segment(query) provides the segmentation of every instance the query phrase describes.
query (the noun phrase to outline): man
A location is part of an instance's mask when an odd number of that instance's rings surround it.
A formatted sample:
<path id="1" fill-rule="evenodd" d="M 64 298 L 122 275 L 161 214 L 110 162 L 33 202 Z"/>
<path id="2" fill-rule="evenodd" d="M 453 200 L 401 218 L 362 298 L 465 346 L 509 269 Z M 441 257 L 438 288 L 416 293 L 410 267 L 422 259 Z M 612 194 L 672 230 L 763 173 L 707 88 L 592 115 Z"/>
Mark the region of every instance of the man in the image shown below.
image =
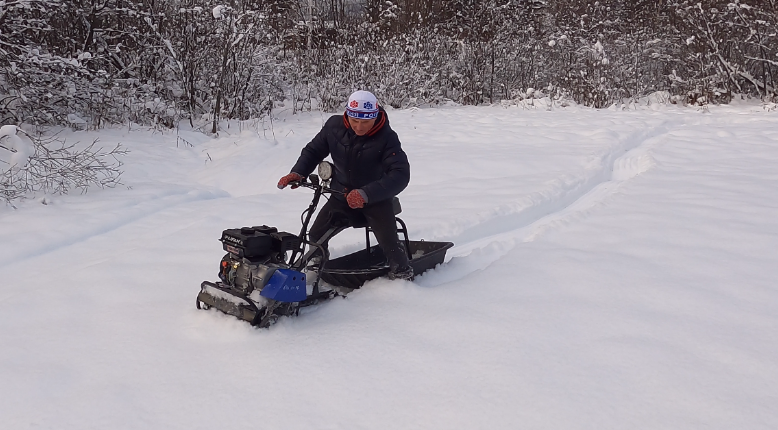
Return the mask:
<path id="1" fill-rule="evenodd" d="M 340 213 L 351 219 L 360 214 L 366 219 L 387 259 L 390 267 L 389 279 L 410 279 L 414 276 L 405 251 L 398 238 L 392 199 L 408 185 L 410 178 L 410 167 L 397 135 L 390 127 L 386 112 L 378 106 L 376 98 L 372 93 L 365 91 L 355 91 L 349 98 L 344 115 L 333 115 L 311 142 L 307 144 L 290 173 L 281 178 L 278 183 L 278 188 L 283 189 L 291 182 L 298 181 L 310 174 L 329 154 L 333 159 L 334 168 L 331 187 L 344 194 L 336 194 L 324 205 L 309 231 L 309 240 L 317 241 L 330 229 L 335 214 Z"/>

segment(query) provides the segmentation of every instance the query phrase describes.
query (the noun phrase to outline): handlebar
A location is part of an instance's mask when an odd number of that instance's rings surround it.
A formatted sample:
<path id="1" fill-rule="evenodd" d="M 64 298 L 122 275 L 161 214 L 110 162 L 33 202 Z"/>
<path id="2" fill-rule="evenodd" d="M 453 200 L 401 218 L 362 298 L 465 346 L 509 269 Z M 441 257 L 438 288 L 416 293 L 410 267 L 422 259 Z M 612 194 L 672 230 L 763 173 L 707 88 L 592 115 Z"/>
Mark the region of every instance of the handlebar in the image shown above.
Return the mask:
<path id="1" fill-rule="evenodd" d="M 345 195 L 342 191 L 335 190 L 331 188 L 319 183 L 318 180 L 314 182 L 310 182 L 304 177 L 302 181 L 293 181 L 289 183 L 290 186 L 297 187 L 303 187 L 308 188 L 314 190 L 319 190 L 323 193 L 336 194 Z"/>

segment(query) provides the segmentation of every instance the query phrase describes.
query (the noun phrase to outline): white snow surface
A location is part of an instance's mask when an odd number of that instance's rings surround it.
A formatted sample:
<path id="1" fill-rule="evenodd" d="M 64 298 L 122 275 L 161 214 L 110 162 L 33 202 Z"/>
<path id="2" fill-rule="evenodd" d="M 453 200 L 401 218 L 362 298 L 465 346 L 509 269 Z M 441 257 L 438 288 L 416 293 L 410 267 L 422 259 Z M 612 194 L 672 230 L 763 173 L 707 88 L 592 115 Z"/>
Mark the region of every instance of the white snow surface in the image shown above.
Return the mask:
<path id="1" fill-rule="evenodd" d="M 218 240 L 223 229 L 266 223 L 296 233 L 311 194 L 305 189 L 276 189 L 277 178 L 288 172 L 303 147 L 319 129 L 329 114 L 282 115 L 273 122 L 246 122 L 212 138 L 192 131 L 168 132 L 120 129 L 63 133 L 68 140 L 120 142 L 129 149 L 123 187 L 29 201 L 0 209 L 0 425 L 8 429 L 663 429 L 776 429 L 778 422 L 778 114 L 757 106 L 739 105 L 701 110 L 667 107 L 625 111 L 583 109 L 528 110 L 515 107 L 452 107 L 388 112 L 412 164 L 412 183 L 400 196 L 412 239 L 454 241 L 444 264 L 411 282 L 381 280 L 262 331 L 215 311 L 196 311 L 195 298 L 202 280 L 215 280 L 222 249 Z M 361 248 L 363 232 L 350 230 L 332 241 L 336 257 Z"/>

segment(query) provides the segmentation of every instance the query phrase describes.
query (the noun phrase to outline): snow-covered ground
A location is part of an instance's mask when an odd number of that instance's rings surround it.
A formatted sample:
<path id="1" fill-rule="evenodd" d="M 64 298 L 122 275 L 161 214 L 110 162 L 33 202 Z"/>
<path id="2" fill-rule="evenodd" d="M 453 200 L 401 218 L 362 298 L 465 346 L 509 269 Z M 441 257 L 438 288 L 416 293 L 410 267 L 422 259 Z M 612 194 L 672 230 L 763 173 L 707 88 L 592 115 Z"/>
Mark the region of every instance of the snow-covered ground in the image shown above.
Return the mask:
<path id="1" fill-rule="evenodd" d="M 276 180 L 290 169 L 303 145 L 318 131 L 328 114 L 283 115 L 273 122 L 247 122 L 214 140 L 198 133 L 119 129 L 65 134 L 69 140 L 121 142 L 128 148 L 123 187 L 25 202 L 16 209 L 0 208 L 0 427 L 10 429 L 664 429 L 778 429 L 778 114 L 753 106 L 727 106 L 703 112 L 689 108 L 614 110 L 467 107 L 390 111 L 390 120 L 409 155 L 413 181 L 400 198 L 413 239 L 454 241 L 447 263 L 412 282 L 379 279 L 347 296 L 261 331 L 215 311 L 196 311 L 194 304 L 200 281 L 214 278 L 222 252 L 218 239 L 222 229 L 267 223 L 295 233 L 310 196 L 307 190 L 276 190 Z M 347 232 L 332 242 L 335 255 L 359 249 L 362 232 Z"/>

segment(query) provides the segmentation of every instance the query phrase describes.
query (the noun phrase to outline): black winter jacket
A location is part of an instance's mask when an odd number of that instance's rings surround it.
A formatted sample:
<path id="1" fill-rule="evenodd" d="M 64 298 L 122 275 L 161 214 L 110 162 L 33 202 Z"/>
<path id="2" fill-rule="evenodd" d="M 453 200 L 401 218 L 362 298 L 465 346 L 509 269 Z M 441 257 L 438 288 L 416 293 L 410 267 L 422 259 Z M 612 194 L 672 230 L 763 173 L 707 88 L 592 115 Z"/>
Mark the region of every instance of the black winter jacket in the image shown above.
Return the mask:
<path id="1" fill-rule="evenodd" d="M 407 187 L 410 180 L 410 167 L 397 135 L 389 126 L 388 117 L 382 108 L 376 125 L 368 134 L 358 137 L 350 127 L 344 115 L 333 115 L 325 124 L 322 129 L 304 149 L 291 171 L 306 177 L 330 154 L 335 167 L 333 175 L 332 188 L 339 191 L 361 189 L 367 197 L 368 205 L 394 197 Z"/>

